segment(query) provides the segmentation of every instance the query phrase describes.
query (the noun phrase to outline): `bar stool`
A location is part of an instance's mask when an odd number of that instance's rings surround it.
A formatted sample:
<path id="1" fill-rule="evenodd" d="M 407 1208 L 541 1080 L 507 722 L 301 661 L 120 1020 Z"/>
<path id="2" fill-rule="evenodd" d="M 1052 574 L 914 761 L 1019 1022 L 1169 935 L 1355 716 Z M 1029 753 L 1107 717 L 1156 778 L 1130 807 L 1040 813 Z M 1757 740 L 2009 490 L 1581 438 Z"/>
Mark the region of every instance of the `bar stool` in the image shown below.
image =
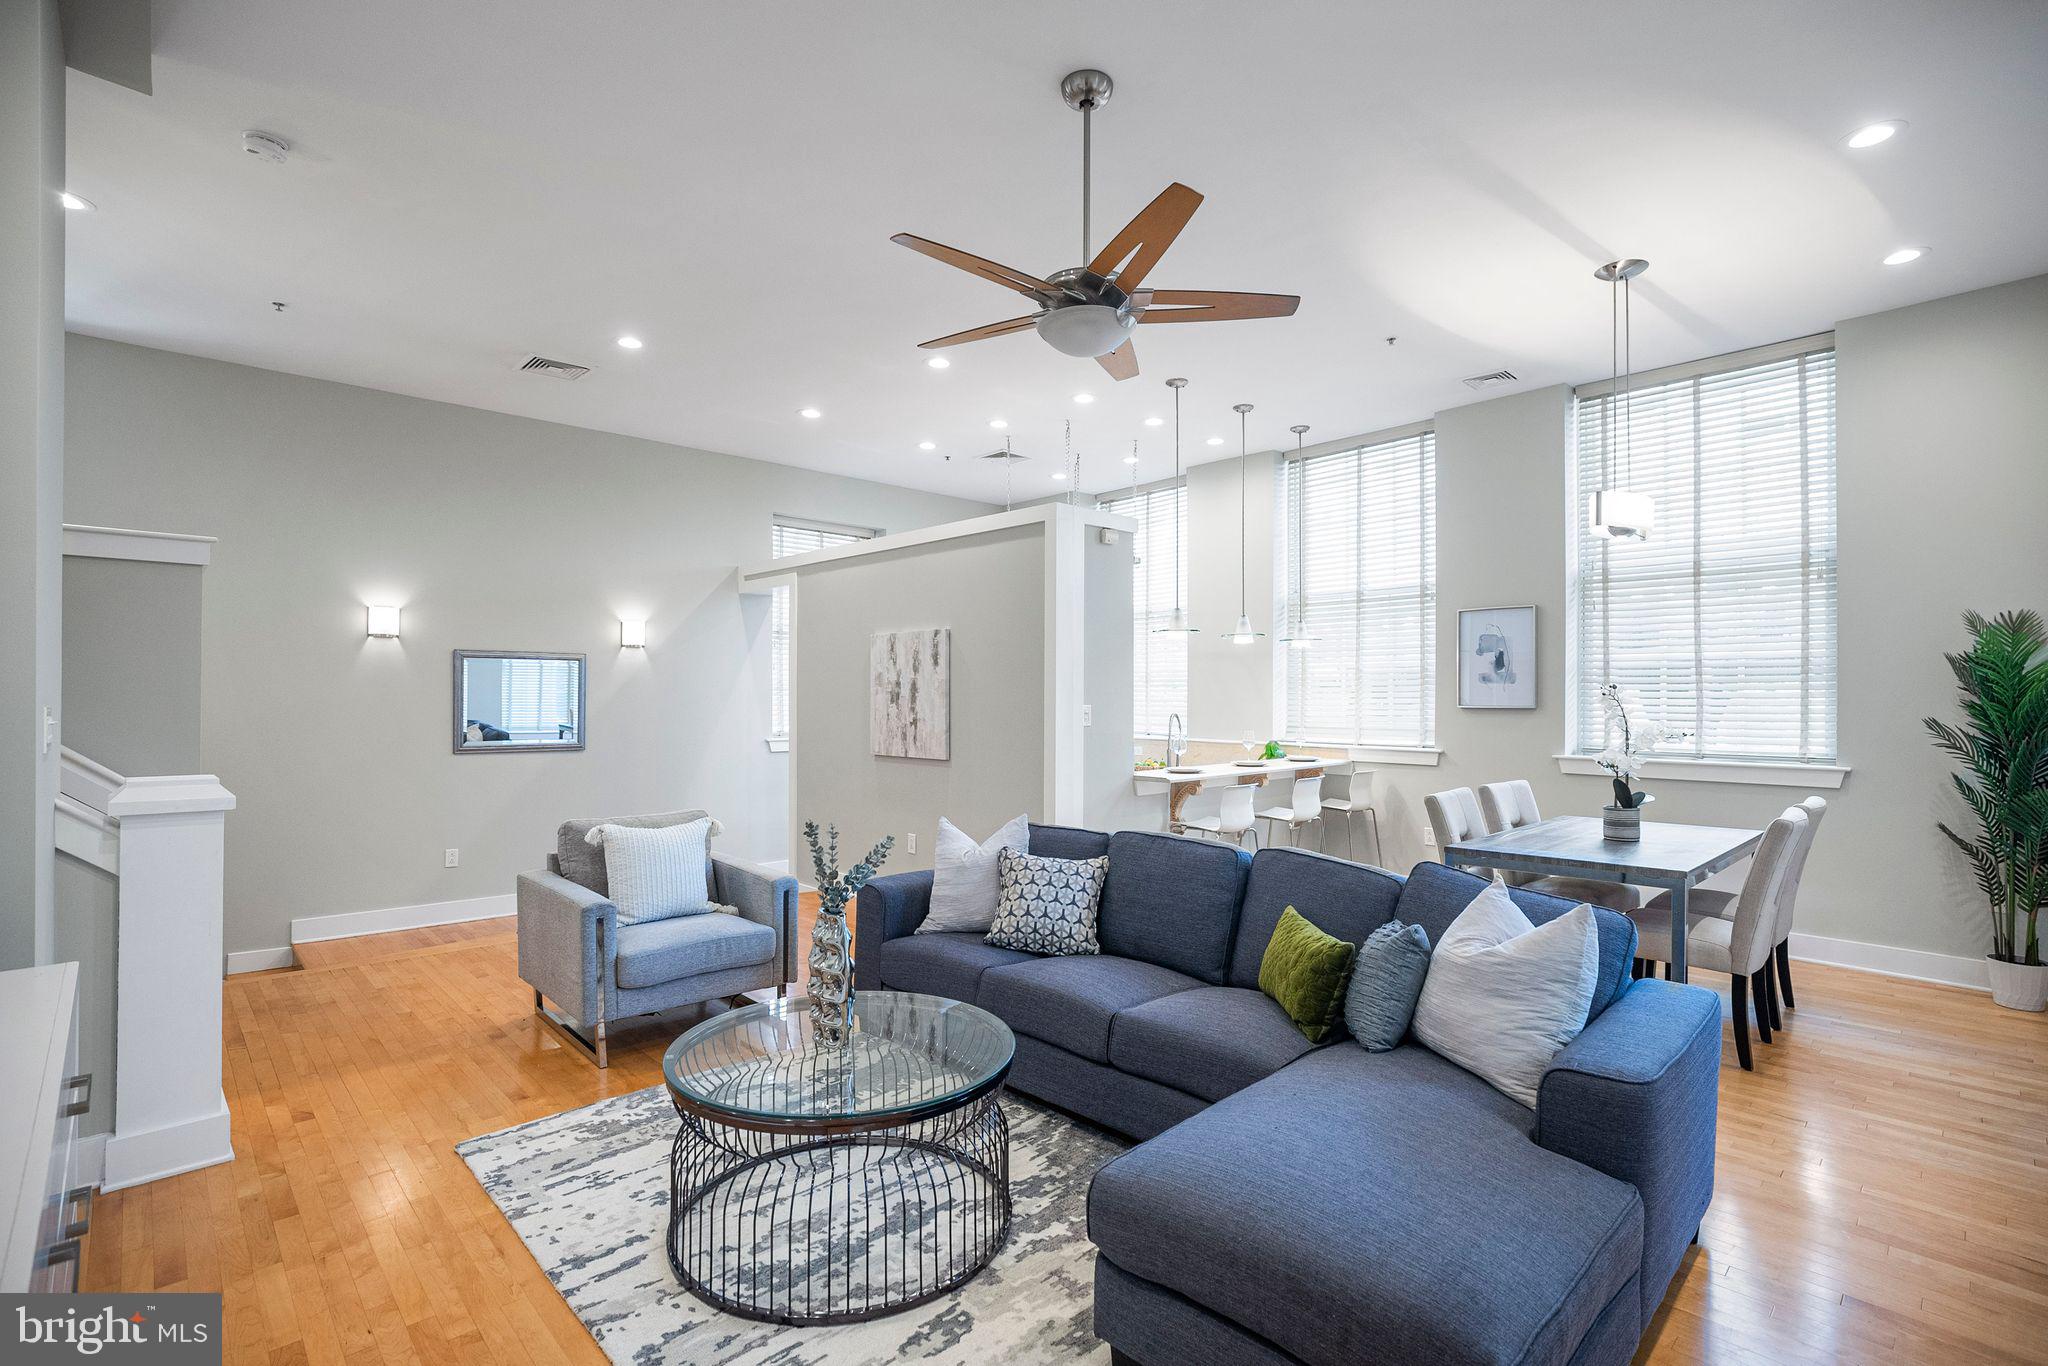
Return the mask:
<path id="1" fill-rule="evenodd" d="M 1322 821 L 1321 776 L 1296 778 L 1293 783 L 1291 806 L 1275 807 L 1257 812 L 1257 818 L 1288 826 L 1290 844 L 1295 843 L 1295 832 L 1308 825 Z M 1319 830 L 1318 849 L 1320 850 L 1324 838 Z"/>
<path id="2" fill-rule="evenodd" d="M 1259 844 L 1253 808 L 1254 786 L 1247 784 L 1234 784 L 1219 791 L 1219 804 L 1215 815 L 1191 818 L 1182 820 L 1183 829 L 1200 833 L 1204 837 L 1227 838 L 1242 847 L 1244 835 L 1250 831 L 1255 850 Z"/>
<path id="3" fill-rule="evenodd" d="M 1321 809 L 1325 812 L 1335 812 L 1342 815 L 1346 839 L 1346 859 L 1353 859 L 1353 840 L 1355 817 L 1362 812 L 1368 819 L 1372 841 L 1373 864 L 1379 867 L 1383 856 L 1375 807 L 1370 796 L 1375 770 L 1361 769 L 1354 763 L 1348 762 L 1325 767 Z"/>

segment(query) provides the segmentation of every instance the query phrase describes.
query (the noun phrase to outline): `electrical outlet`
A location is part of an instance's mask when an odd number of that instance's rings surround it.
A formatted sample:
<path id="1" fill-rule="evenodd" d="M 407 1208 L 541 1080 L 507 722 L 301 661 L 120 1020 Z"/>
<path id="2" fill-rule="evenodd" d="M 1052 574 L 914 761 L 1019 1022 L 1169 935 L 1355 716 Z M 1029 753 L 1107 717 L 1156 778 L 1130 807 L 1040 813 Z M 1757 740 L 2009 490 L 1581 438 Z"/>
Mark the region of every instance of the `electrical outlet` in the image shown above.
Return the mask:
<path id="1" fill-rule="evenodd" d="M 909 832 L 907 835 L 907 853 L 914 855 L 917 851 L 917 837 L 915 832 Z"/>
<path id="2" fill-rule="evenodd" d="M 1433 828 L 1425 824 L 1421 831 L 1422 841 L 1425 847 L 1434 848 L 1436 844 Z"/>
<path id="3" fill-rule="evenodd" d="M 1081 724 L 1085 727 L 1092 727 L 1092 705 L 1084 703 L 1081 708 Z"/>
<path id="4" fill-rule="evenodd" d="M 455 868 L 459 866 L 459 849 L 455 848 L 444 849 L 444 868 Z"/>

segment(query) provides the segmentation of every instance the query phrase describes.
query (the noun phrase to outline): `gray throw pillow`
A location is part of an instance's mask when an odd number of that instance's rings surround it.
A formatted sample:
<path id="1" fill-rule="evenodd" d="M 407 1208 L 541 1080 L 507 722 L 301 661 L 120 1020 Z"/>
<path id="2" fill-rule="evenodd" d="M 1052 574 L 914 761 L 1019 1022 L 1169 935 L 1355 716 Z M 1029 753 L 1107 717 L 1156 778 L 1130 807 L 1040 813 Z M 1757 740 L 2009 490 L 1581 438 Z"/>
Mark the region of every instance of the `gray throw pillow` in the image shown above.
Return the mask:
<path id="1" fill-rule="evenodd" d="M 1098 907 L 1107 874 L 1108 858 L 1065 860 L 1020 853 L 1006 848 L 998 851 L 999 892 L 995 919 L 985 938 L 990 945 L 1046 955 L 1094 955 L 1100 952 L 1097 930 Z"/>
<path id="2" fill-rule="evenodd" d="M 1430 966 L 1431 947 L 1426 930 L 1420 925 L 1393 920 L 1373 931 L 1358 954 L 1343 1008 L 1346 1025 L 1358 1042 L 1370 1051 L 1388 1051 L 1398 1046 L 1408 1030 Z"/>

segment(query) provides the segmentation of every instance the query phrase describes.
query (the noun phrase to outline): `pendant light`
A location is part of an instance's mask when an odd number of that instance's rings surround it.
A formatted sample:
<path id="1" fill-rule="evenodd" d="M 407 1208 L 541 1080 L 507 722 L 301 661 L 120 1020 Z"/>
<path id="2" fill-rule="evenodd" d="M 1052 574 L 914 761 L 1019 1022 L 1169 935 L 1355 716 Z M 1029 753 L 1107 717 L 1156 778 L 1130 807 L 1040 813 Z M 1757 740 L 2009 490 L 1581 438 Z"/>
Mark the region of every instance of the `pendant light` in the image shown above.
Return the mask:
<path id="1" fill-rule="evenodd" d="M 1589 507 L 1589 526 L 1594 533 L 1618 540 L 1647 540 L 1654 523 L 1654 501 L 1650 495 L 1627 488 L 1632 470 L 1632 416 L 1631 412 L 1632 334 L 1630 311 L 1630 281 L 1647 271 L 1648 262 L 1637 257 L 1609 262 L 1595 271 L 1595 277 L 1610 284 L 1612 382 L 1609 397 L 1603 487 L 1593 494 Z M 1621 434 L 1621 482 L 1615 484 L 1614 435 L 1618 427 Z"/>
<path id="2" fill-rule="evenodd" d="M 1240 614 L 1234 630 L 1224 638 L 1234 645 L 1250 645 L 1265 634 L 1254 630 L 1246 609 L 1246 469 L 1248 457 L 1248 415 L 1254 405 L 1240 402 L 1232 409 L 1240 415 L 1241 442 L 1240 463 L 1240 540 L 1239 549 L 1240 571 Z"/>
<path id="3" fill-rule="evenodd" d="M 1183 518 L 1177 514 L 1174 518 L 1174 556 L 1172 569 L 1175 591 L 1175 605 L 1165 625 L 1155 629 L 1155 633 L 1190 635 L 1196 633 L 1196 629 L 1189 626 L 1180 598 L 1181 562 L 1180 529 Z M 1188 382 L 1185 378 L 1175 377 L 1164 381 L 1174 391 L 1174 488 L 1181 489 L 1181 434 L 1180 407 L 1181 391 Z M 1184 491 L 1179 495 L 1185 499 Z"/>
<path id="4" fill-rule="evenodd" d="M 1301 616 L 1301 605 L 1297 603 L 1290 606 L 1290 619 L 1288 633 L 1279 638 L 1281 643 L 1294 650 L 1305 650 L 1320 638 L 1307 634 Z M 1309 429 L 1308 424 L 1296 424 L 1289 429 L 1297 436 L 1297 460 L 1301 458 L 1305 434 Z"/>

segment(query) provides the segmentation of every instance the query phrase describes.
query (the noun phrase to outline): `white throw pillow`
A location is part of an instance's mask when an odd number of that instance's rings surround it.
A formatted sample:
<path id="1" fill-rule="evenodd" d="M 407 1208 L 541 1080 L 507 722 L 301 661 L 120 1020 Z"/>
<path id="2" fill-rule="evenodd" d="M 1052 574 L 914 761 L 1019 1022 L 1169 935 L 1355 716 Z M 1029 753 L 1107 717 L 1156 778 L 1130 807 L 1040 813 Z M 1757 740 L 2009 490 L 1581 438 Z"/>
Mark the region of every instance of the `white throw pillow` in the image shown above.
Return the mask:
<path id="1" fill-rule="evenodd" d="M 1433 953 L 1411 1026 L 1416 1037 L 1436 1052 L 1477 1075 L 1523 1105 L 1534 1109 L 1541 1079 L 1555 1055 L 1584 1029 L 1599 972 L 1598 933 L 1593 910 L 1584 904 L 1540 927 L 1532 925 L 1497 877 L 1449 926 Z"/>
<path id="2" fill-rule="evenodd" d="M 917 928 L 917 933 L 956 932 L 987 933 L 995 919 L 999 887 L 998 855 L 1003 848 L 1022 853 L 1028 851 L 1029 815 L 1019 815 L 979 844 L 944 817 L 940 819 L 934 851 L 933 880 L 927 916 Z"/>
<path id="3" fill-rule="evenodd" d="M 605 823 L 589 830 L 585 841 L 603 849 L 610 900 L 618 909 L 619 924 L 626 925 L 715 910 L 709 896 L 709 839 L 714 823 L 708 816 L 676 825 L 654 828 Z"/>

